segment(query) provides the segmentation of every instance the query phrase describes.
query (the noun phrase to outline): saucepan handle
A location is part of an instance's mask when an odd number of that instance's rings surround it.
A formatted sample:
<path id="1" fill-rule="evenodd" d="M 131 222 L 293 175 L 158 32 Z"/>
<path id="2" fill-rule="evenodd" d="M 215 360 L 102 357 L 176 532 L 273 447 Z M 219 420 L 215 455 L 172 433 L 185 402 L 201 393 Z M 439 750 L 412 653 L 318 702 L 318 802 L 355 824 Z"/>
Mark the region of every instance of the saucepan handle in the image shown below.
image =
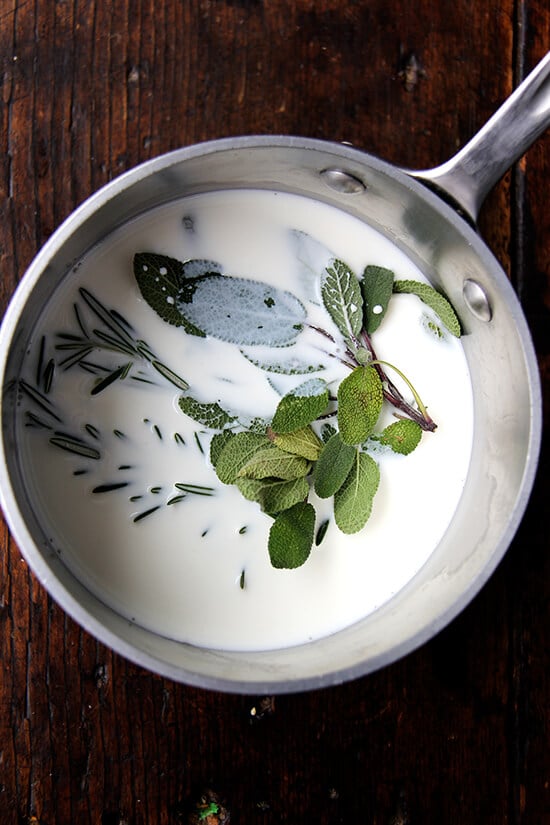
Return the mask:
<path id="1" fill-rule="evenodd" d="M 439 166 L 426 170 L 407 170 L 411 175 L 448 195 L 475 221 L 486 195 L 510 167 L 550 124 L 550 51 L 474 137 L 451 159 Z"/>

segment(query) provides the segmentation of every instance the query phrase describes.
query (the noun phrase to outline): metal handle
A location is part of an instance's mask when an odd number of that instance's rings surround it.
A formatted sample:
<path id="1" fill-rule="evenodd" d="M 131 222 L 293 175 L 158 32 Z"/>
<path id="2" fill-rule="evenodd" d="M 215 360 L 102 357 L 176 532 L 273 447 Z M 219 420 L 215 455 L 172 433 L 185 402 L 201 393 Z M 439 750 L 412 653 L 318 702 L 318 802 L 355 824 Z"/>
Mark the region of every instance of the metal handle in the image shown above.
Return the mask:
<path id="1" fill-rule="evenodd" d="M 449 196 L 475 221 L 486 195 L 510 167 L 550 124 L 550 51 L 475 136 L 453 157 L 441 165 L 428 170 L 408 171 L 414 177 L 429 184 L 433 184 Z"/>

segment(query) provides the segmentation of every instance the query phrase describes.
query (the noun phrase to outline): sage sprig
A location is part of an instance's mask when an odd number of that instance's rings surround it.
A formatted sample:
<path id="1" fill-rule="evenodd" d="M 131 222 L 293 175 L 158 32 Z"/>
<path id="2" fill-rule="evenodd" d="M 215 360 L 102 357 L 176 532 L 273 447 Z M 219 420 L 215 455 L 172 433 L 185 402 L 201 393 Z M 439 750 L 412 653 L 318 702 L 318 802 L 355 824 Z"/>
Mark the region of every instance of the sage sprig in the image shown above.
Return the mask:
<path id="1" fill-rule="evenodd" d="M 319 499 L 333 499 L 334 522 L 343 533 L 359 532 L 369 520 L 380 481 L 380 468 L 372 452 L 381 446 L 405 457 L 419 445 L 424 431 L 435 431 L 436 425 L 409 378 L 398 367 L 377 356 L 372 338 L 384 320 L 394 293 L 411 293 L 424 302 L 453 336 L 460 336 L 460 322 L 447 298 L 428 284 L 407 280 L 396 280 L 393 270 L 368 264 L 359 278 L 348 264 L 300 233 L 294 233 L 294 240 L 301 252 L 301 287 L 311 304 L 321 304 L 327 315 L 327 327 L 308 323 L 306 307 L 295 295 L 259 282 L 225 275 L 220 264 L 201 260 L 177 261 L 155 253 L 138 253 L 134 260 L 134 275 L 144 298 L 161 318 L 195 336 L 212 336 L 237 346 L 248 361 L 267 372 L 297 377 L 320 372 L 325 364 L 308 362 L 296 351 L 300 333 L 307 327 L 322 336 L 325 355 L 336 359 L 350 372 L 338 382 L 328 383 L 316 374 L 282 395 L 269 423 L 251 419 L 247 426 L 243 415 L 227 409 L 218 401 L 199 400 L 187 388 L 179 403 L 181 411 L 214 432 L 208 456 L 220 482 L 236 486 L 245 499 L 256 503 L 273 520 L 267 545 L 272 566 L 294 570 L 308 560 L 314 543 L 320 546 L 330 522 L 327 518 L 316 528 L 316 511 L 310 499 L 313 492 Z M 255 346 L 289 349 L 288 357 L 256 355 Z M 380 430 L 379 423 L 385 404 L 393 408 L 396 420 Z M 320 300 L 313 297 L 314 262 L 322 259 L 322 270 L 316 275 L 320 290 Z M 391 378 L 394 373 L 404 382 L 414 400 L 407 400 Z"/>

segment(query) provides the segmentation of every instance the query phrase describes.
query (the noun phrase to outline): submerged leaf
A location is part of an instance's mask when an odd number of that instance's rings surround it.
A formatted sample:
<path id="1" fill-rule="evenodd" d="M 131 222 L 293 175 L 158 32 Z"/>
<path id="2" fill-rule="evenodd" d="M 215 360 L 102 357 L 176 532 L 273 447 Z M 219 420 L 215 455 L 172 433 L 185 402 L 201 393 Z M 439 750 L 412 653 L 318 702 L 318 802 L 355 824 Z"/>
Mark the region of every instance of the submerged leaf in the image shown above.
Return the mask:
<path id="1" fill-rule="evenodd" d="M 356 447 L 344 443 L 339 433 L 335 433 L 324 446 L 314 467 L 313 476 L 314 490 L 320 498 L 328 498 L 334 495 L 346 480 L 356 455 Z"/>
<path id="2" fill-rule="evenodd" d="M 308 425 L 325 412 L 329 401 L 328 388 L 326 382 L 316 377 L 305 382 L 285 395 L 279 403 L 272 421 L 272 429 L 278 433 L 289 433 L 300 429 Z"/>
<path id="3" fill-rule="evenodd" d="M 232 415 L 221 407 L 216 403 L 202 403 L 198 401 L 190 396 L 181 396 L 178 401 L 178 404 L 183 413 L 202 425 L 211 429 L 216 429 L 220 430 L 237 420 L 236 416 Z"/>
<path id="4" fill-rule="evenodd" d="M 346 340 L 352 343 L 360 333 L 363 322 L 363 303 L 359 281 L 351 269 L 341 260 L 335 259 L 326 269 L 326 275 L 322 285 L 321 292 L 324 305 L 332 319 Z"/>
<path id="5" fill-rule="evenodd" d="M 285 359 L 265 357 L 259 358 L 248 353 L 244 350 L 240 351 L 246 359 L 255 366 L 267 372 L 290 375 L 303 375 L 324 370 L 325 366 L 322 364 L 312 364 L 302 360 L 294 354 L 285 352 Z"/>
<path id="6" fill-rule="evenodd" d="M 345 444 L 359 444 L 366 440 L 376 425 L 383 403 L 383 390 L 381 380 L 374 366 L 359 366 L 340 383 L 338 390 L 338 421 L 341 438 Z"/>
<path id="7" fill-rule="evenodd" d="M 177 295 L 177 309 L 188 322 L 210 336 L 243 346 L 254 345 L 285 346 L 292 343 L 302 329 L 306 314 L 303 304 L 291 293 L 266 284 L 250 280 L 220 275 L 214 275 L 187 281 L 193 288 Z"/>
<path id="8" fill-rule="evenodd" d="M 273 524 L 270 531 L 268 548 L 272 566 L 279 569 L 294 569 L 303 565 L 310 555 L 314 537 L 315 517 L 315 511 L 312 505 L 306 502 L 299 502 L 278 515 Z"/>
<path id="9" fill-rule="evenodd" d="M 368 265 L 364 271 L 361 286 L 364 302 L 364 322 L 367 333 L 371 334 L 378 329 L 387 309 L 392 293 L 394 274 L 392 270 L 380 266 Z"/>
<path id="10" fill-rule="evenodd" d="M 453 336 L 457 337 L 461 337 L 461 329 L 460 322 L 451 304 L 445 296 L 428 284 L 411 280 L 399 280 L 394 282 L 393 291 L 397 293 L 404 293 L 413 294 L 418 297 L 437 314 L 441 321 Z"/>
<path id="11" fill-rule="evenodd" d="M 370 455 L 356 451 L 356 458 L 344 483 L 334 496 L 334 512 L 336 524 L 343 533 L 350 534 L 355 533 L 362 529 L 371 514 L 373 500 L 379 485 L 380 473 L 378 465 Z"/>

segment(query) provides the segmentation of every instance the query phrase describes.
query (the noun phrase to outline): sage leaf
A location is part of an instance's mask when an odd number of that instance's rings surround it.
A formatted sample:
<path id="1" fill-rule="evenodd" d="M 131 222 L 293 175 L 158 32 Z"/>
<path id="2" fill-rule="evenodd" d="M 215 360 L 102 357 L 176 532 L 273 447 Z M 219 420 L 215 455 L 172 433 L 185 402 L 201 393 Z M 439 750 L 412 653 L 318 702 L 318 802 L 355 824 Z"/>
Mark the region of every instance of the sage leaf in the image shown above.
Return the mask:
<path id="1" fill-rule="evenodd" d="M 187 281 L 178 294 L 176 303 L 179 313 L 193 326 L 214 338 L 244 346 L 255 345 L 286 346 L 292 343 L 302 329 L 307 314 L 303 304 L 291 293 L 263 283 L 245 279 L 220 275 L 212 275 Z"/>
<path id="2" fill-rule="evenodd" d="M 336 429 L 332 424 L 324 423 L 321 428 L 321 438 L 324 444 L 338 431 Z"/>
<path id="3" fill-rule="evenodd" d="M 310 463 L 302 457 L 291 454 L 268 442 L 268 446 L 255 452 L 253 456 L 237 471 L 237 477 L 243 477 L 255 479 L 274 478 L 288 480 L 305 476 L 309 472 Z"/>
<path id="4" fill-rule="evenodd" d="M 236 481 L 239 471 L 253 456 L 257 452 L 271 445 L 265 434 L 246 432 L 238 432 L 234 437 L 228 440 L 219 453 L 214 467 L 219 480 L 226 484 L 232 484 Z"/>
<path id="5" fill-rule="evenodd" d="M 235 433 L 227 429 L 219 433 L 216 433 L 213 437 L 210 444 L 209 458 L 214 468 L 216 467 L 218 459 L 223 449 L 230 439 L 234 437 Z"/>
<path id="6" fill-rule="evenodd" d="M 269 515 L 275 516 L 284 510 L 288 509 L 295 504 L 306 499 L 309 492 L 309 483 L 305 477 L 289 480 L 261 479 L 251 479 L 242 477 L 237 479 L 236 485 L 244 497 L 259 504 L 262 510 Z"/>
<path id="7" fill-rule="evenodd" d="M 359 366 L 340 383 L 338 390 L 338 422 L 341 439 L 346 444 L 359 444 L 366 440 L 376 425 L 383 403 L 383 390 L 381 380 L 374 366 Z"/>
<path id="8" fill-rule="evenodd" d="M 313 483 L 315 491 L 320 498 L 328 498 L 334 495 L 340 488 L 346 479 L 354 462 L 357 452 L 356 447 L 343 443 L 339 433 L 335 433 L 324 446 L 314 467 L 313 474 Z"/>
<path id="9" fill-rule="evenodd" d="M 272 431 L 268 431 L 268 435 L 276 445 L 287 452 L 300 456 L 312 461 L 316 461 L 319 455 L 322 446 L 318 437 L 311 427 L 307 426 L 291 433 L 272 433 Z"/>
<path id="10" fill-rule="evenodd" d="M 315 523 L 315 511 L 312 505 L 306 502 L 299 502 L 279 514 L 271 527 L 268 546 L 271 563 L 274 568 L 281 569 L 294 569 L 302 566 L 309 557 L 313 543 Z"/>
<path id="11" fill-rule="evenodd" d="M 215 402 L 211 403 L 202 403 L 190 396 L 181 396 L 178 401 L 178 405 L 183 412 L 195 421 L 210 429 L 214 429 L 221 430 L 237 420 L 237 416 L 232 415 Z"/>
<path id="12" fill-rule="evenodd" d="M 163 320 L 176 327 L 182 326 L 187 333 L 200 337 L 205 337 L 205 333 L 192 324 L 182 315 L 177 306 L 177 299 L 185 280 L 183 263 L 171 257 L 148 252 L 144 252 L 135 254 L 133 263 L 134 275 L 142 296 L 149 305 Z"/>
<path id="13" fill-rule="evenodd" d="M 443 324 L 454 337 L 461 337 L 461 329 L 460 322 L 451 304 L 445 296 L 428 284 L 411 280 L 399 280 L 394 282 L 393 291 L 397 293 L 407 293 L 416 295 L 418 297 L 437 314 Z"/>
<path id="14" fill-rule="evenodd" d="M 255 366 L 267 372 L 290 375 L 299 375 L 312 373 L 324 370 L 325 366 L 322 364 L 312 364 L 302 360 L 294 354 L 285 352 L 285 359 L 265 357 L 260 358 L 247 352 L 246 350 L 241 350 L 242 355 L 251 363 Z"/>
<path id="15" fill-rule="evenodd" d="M 347 342 L 353 343 L 361 331 L 363 320 L 363 302 L 359 282 L 355 274 L 343 261 L 336 259 L 326 268 L 326 274 L 322 284 L 321 291 L 323 303 L 327 311 Z"/>
<path id="16" fill-rule="evenodd" d="M 334 513 L 336 524 L 343 533 L 348 534 L 355 533 L 362 529 L 371 514 L 373 500 L 379 485 L 380 473 L 378 465 L 370 455 L 357 451 L 355 460 L 344 483 L 334 495 Z"/>
<path id="17" fill-rule="evenodd" d="M 382 432 L 379 438 L 380 443 L 388 446 L 395 452 L 404 455 L 410 454 L 419 444 L 422 436 L 422 429 L 418 423 L 409 419 L 401 419 L 387 426 Z"/>
<path id="18" fill-rule="evenodd" d="M 394 271 L 380 266 L 368 265 L 364 271 L 361 286 L 364 302 L 364 325 L 367 333 L 371 334 L 377 330 L 386 312 L 392 293 L 394 278 Z"/>
<path id="19" fill-rule="evenodd" d="M 319 284 L 321 276 L 327 266 L 335 257 L 334 253 L 328 248 L 305 232 L 295 229 L 291 231 L 291 241 L 295 252 L 295 256 L 299 264 L 296 279 L 301 288 L 301 292 L 305 298 L 315 304 L 319 304 Z"/>
<path id="20" fill-rule="evenodd" d="M 272 421 L 272 429 L 278 433 L 286 433 L 298 430 L 306 426 L 315 420 L 326 411 L 329 400 L 327 383 L 318 378 L 308 380 L 285 395 L 281 400 L 278 405 Z"/>

